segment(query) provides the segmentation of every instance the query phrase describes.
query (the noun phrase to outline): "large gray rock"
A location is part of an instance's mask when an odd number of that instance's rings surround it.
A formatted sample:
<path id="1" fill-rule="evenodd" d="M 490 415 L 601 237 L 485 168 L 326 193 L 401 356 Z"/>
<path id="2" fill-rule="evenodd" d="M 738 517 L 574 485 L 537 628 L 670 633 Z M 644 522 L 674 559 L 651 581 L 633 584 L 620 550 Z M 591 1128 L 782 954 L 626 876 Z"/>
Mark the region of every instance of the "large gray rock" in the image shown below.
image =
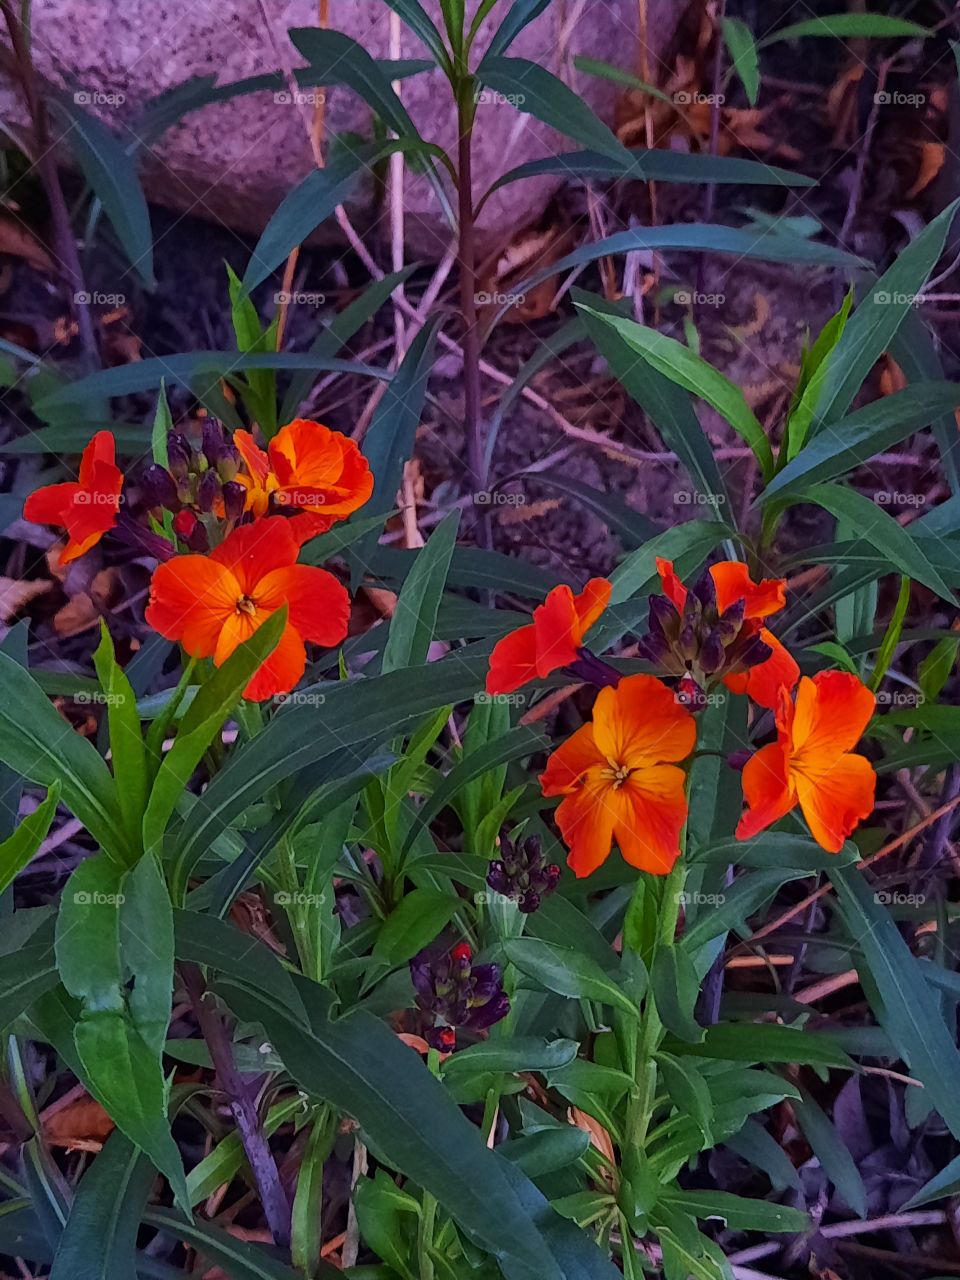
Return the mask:
<path id="1" fill-rule="evenodd" d="M 43 77 L 87 96 L 85 101 L 121 134 L 136 129 L 150 100 L 195 76 L 216 75 L 218 85 L 304 61 L 286 40 L 287 29 L 317 25 L 318 0 L 236 0 L 33 0 L 34 54 Z M 311 105 L 289 101 L 289 95 L 262 91 L 194 111 L 152 143 L 144 158 L 144 180 L 150 198 L 174 209 L 217 220 L 239 230 L 259 232 L 286 193 L 313 165 L 307 131 Z M 635 71 L 641 66 L 637 0 L 556 0 L 515 42 L 510 54 L 536 61 L 562 76 L 609 120 L 612 112 L 613 87 L 573 70 L 572 57 L 581 53 Z M 493 100 L 480 105 L 475 143 L 475 191 L 478 196 L 507 168 L 572 145 L 505 102 Z M 403 101 L 424 137 L 453 150 L 456 144 L 456 121 L 447 85 L 438 71 L 407 80 L 402 89 Z M 557 183 L 553 178 L 540 178 L 503 189 L 485 207 L 482 224 L 490 234 L 504 237 L 539 214 Z M 356 38 L 374 57 L 389 57 L 390 11 L 382 0 L 330 0 L 330 25 Z M 408 241 L 418 252 L 433 251 L 448 238 L 436 195 L 423 179 L 409 182 L 404 199 Z M 326 134 L 369 131 L 370 112 L 351 90 L 335 86 L 326 92 Z M 649 59 L 653 67 L 671 39 L 682 7 L 678 0 L 648 0 Z M 404 26 L 401 57 L 425 57 L 424 46 Z M 477 46 L 481 50 L 511 1 L 499 0 Z M 272 34 L 283 43 L 283 59 L 278 59 L 262 10 L 270 14 Z M 437 0 L 426 0 L 425 7 L 439 23 Z M 9 92 L 0 107 L 12 108 Z"/>

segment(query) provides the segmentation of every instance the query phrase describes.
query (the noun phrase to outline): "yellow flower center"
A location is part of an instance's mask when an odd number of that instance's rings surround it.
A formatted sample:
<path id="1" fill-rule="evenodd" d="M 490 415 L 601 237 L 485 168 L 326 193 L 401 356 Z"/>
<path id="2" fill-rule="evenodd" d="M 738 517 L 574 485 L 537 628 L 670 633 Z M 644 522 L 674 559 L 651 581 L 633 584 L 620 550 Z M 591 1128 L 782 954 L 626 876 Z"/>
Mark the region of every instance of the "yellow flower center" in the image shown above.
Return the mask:
<path id="1" fill-rule="evenodd" d="M 243 595 L 237 600 L 235 608 L 238 614 L 245 614 L 249 616 L 255 616 L 257 607 L 255 601 L 249 596 Z"/>
<path id="2" fill-rule="evenodd" d="M 602 771 L 602 776 L 610 781 L 614 790 L 618 789 L 624 785 L 628 779 L 632 771 L 630 767 L 608 759 L 608 767 Z"/>

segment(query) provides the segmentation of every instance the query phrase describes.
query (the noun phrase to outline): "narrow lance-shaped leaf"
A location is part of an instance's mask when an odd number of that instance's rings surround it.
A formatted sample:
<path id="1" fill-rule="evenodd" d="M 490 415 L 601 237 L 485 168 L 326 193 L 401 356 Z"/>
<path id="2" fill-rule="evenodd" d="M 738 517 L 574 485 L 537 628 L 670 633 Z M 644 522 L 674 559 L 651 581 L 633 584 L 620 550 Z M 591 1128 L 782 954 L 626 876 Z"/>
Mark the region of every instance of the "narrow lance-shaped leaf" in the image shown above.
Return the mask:
<path id="1" fill-rule="evenodd" d="M 24 817 L 12 834 L 0 844 L 0 894 L 4 891 L 35 855 L 48 833 L 53 821 L 60 798 L 60 783 L 55 781 L 50 787 L 44 800 L 32 813 Z"/>
<path id="2" fill-rule="evenodd" d="M 106 701 L 111 751 L 120 809 L 130 844 L 130 862 L 134 861 L 140 847 L 142 818 L 146 806 L 150 783 L 147 759 L 135 695 L 126 676 L 116 661 L 113 643 L 105 622 L 101 619 L 101 639 L 93 657 L 103 696 Z"/>

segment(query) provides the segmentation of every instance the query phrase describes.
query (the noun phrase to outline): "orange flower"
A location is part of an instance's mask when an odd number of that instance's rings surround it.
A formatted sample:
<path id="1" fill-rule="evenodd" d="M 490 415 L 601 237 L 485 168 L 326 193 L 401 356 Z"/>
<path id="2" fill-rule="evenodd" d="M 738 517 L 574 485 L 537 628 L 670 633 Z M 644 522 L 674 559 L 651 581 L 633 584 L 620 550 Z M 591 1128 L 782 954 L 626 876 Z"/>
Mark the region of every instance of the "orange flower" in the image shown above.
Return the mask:
<path id="1" fill-rule="evenodd" d="M 490 695 L 510 693 L 536 678 L 543 679 L 553 671 L 576 662 L 585 635 L 607 606 L 612 585 L 603 578 L 593 578 L 587 584 L 583 592 L 575 596 L 568 585 L 560 585 L 549 592 L 544 603 L 534 610 L 533 622 L 514 631 L 501 639 L 492 650 L 485 691 Z"/>
<path id="2" fill-rule="evenodd" d="M 265 515 L 273 502 L 301 515 L 302 533 L 298 530 L 300 541 L 325 531 L 337 520 L 345 518 L 364 504 L 372 495 L 373 479 L 367 461 L 353 440 L 314 421 L 298 419 L 281 428 L 268 444 L 266 452 L 258 447 L 250 433 L 242 429 L 234 432 L 233 441 L 247 470 L 236 478 L 248 490 L 246 509 L 258 517 Z"/>
<path id="3" fill-rule="evenodd" d="M 70 563 L 92 547 L 116 524 L 124 475 L 115 464 L 115 441 L 111 432 L 105 430 L 97 433 L 83 451 L 77 482 L 69 482 L 42 487 L 28 497 L 24 507 L 24 518 L 31 522 L 58 525 L 66 530 L 68 540 L 61 557 L 61 563 Z"/>
<path id="4" fill-rule="evenodd" d="M 280 607 L 288 606 L 288 621 L 276 648 L 254 675 L 243 693 L 246 698 L 259 701 L 291 690 L 305 671 L 305 640 L 328 647 L 338 645 L 346 635 L 350 609 L 349 593 L 327 570 L 296 564 L 299 544 L 287 521 L 277 515 L 236 529 L 209 555 L 184 555 L 161 564 L 152 577 L 146 621 L 168 639 L 180 641 L 188 654 L 196 658 L 212 657 L 218 667 Z"/>
<path id="5" fill-rule="evenodd" d="M 540 781 L 545 796 L 564 795 L 555 817 L 569 852 L 568 863 L 578 877 L 588 876 L 608 858 L 614 839 L 627 863 L 654 874 L 667 874 L 680 854 L 679 837 L 687 816 L 684 771 L 676 765 L 692 751 L 696 736 L 695 720 L 665 684 L 650 675 L 638 675 L 622 679 L 616 688 L 603 688 L 596 699 L 592 723 L 585 724 L 551 755 Z"/>
<path id="6" fill-rule="evenodd" d="M 875 696 L 857 677 L 847 672 L 830 671 L 800 680 L 795 705 L 786 689 L 781 689 L 777 717 L 778 741 L 757 751 L 743 769 L 743 789 L 748 808 L 737 826 L 737 838 L 746 839 L 765 829 L 799 805 L 814 838 L 827 852 L 838 852 L 856 825 L 873 811 L 876 774 L 868 759 L 852 752 L 874 710 Z"/>
<path id="7" fill-rule="evenodd" d="M 722 614 L 742 601 L 744 605 L 743 622 L 754 624 L 783 609 L 786 603 L 785 580 L 765 579 L 757 583 L 753 582 L 745 564 L 737 561 L 726 561 L 711 566 L 709 571 L 714 584 L 718 612 Z M 759 637 L 772 651 L 769 657 L 744 671 L 725 676 L 723 682 L 732 693 L 746 693 L 759 705 L 769 709 L 777 708 L 779 688 L 784 685 L 789 691 L 795 686 L 800 674 L 798 665 L 787 649 L 766 627 L 756 626 Z M 674 572 L 673 562 L 657 558 L 657 567 L 664 593 L 681 613 L 688 592 Z"/>

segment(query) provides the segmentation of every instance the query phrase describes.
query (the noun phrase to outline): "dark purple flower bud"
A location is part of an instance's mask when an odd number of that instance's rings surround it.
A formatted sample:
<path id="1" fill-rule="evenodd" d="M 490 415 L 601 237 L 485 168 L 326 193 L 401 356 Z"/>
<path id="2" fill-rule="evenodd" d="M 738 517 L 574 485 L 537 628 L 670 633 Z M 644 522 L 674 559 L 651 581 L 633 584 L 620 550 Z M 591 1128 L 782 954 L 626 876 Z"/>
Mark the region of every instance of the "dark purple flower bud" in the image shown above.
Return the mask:
<path id="1" fill-rule="evenodd" d="M 509 1013 L 510 1007 L 509 997 L 501 990 L 492 996 L 490 1000 L 479 1007 L 472 1009 L 467 1024 L 471 1030 L 485 1030 L 501 1020 Z"/>
<path id="2" fill-rule="evenodd" d="M 185 480 L 191 470 L 192 450 L 188 440 L 181 432 L 168 432 L 167 439 L 167 452 L 169 469 L 174 478 L 178 480 Z"/>
<path id="3" fill-rule="evenodd" d="M 206 470 L 200 478 L 197 490 L 197 503 L 200 510 L 205 513 L 209 513 L 213 511 L 216 500 L 220 497 L 221 487 L 219 478 L 215 470 Z"/>
<path id="4" fill-rule="evenodd" d="M 700 667 L 704 674 L 711 675 L 718 671 L 723 666 L 725 659 L 724 645 L 716 629 L 712 629 L 701 642 L 699 657 Z"/>
<path id="5" fill-rule="evenodd" d="M 243 514 L 246 503 L 246 487 L 234 480 L 229 480 L 223 483 L 222 492 L 225 514 L 228 519 L 235 522 L 240 519 Z"/>
<path id="6" fill-rule="evenodd" d="M 772 655 L 772 649 L 762 638 L 759 633 L 747 641 L 746 645 L 738 655 L 737 664 L 738 669 L 745 669 L 759 664 L 767 660 Z"/>
<path id="7" fill-rule="evenodd" d="M 740 600 L 731 605 L 724 613 L 720 615 L 716 625 L 725 642 L 734 638 L 740 630 L 743 624 L 745 611 L 745 600 Z"/>
<path id="8" fill-rule="evenodd" d="M 653 595 L 648 598 L 649 604 L 648 625 L 651 631 L 655 631 L 667 637 L 676 630 L 679 619 L 678 611 L 672 602 L 665 595 Z"/>
<path id="9" fill-rule="evenodd" d="M 713 577 L 709 570 L 704 570 L 694 587 L 692 593 L 700 602 L 704 609 L 716 606 L 716 589 Z"/>
<path id="10" fill-rule="evenodd" d="M 207 418 L 203 421 L 201 450 L 208 466 L 215 469 L 226 452 L 227 447 L 223 429 L 219 422 L 211 418 Z"/>
<path id="11" fill-rule="evenodd" d="M 141 487 L 146 505 L 150 508 L 165 508 L 175 512 L 179 506 L 176 482 L 167 469 L 155 463 L 147 467 L 141 476 Z"/>
<path id="12" fill-rule="evenodd" d="M 486 879 L 489 886 L 496 892 L 517 902 L 519 910 L 524 913 L 530 913 L 539 907 L 542 897 L 554 891 L 559 880 L 560 868 L 555 864 L 546 865 L 539 837 L 530 835 L 517 844 L 505 835 L 501 837 L 501 858 L 491 861 Z"/>
<path id="13" fill-rule="evenodd" d="M 433 1047 L 450 1050 L 455 1044 L 454 1028 L 484 1030 L 498 1021 L 509 1011 L 509 1000 L 503 990 L 501 969 L 495 964 L 474 965 L 470 946 L 461 942 L 445 955 L 429 948 L 419 953 L 409 962 L 417 1007 L 432 1020 L 432 1024 L 425 1032 L 425 1037 Z"/>

